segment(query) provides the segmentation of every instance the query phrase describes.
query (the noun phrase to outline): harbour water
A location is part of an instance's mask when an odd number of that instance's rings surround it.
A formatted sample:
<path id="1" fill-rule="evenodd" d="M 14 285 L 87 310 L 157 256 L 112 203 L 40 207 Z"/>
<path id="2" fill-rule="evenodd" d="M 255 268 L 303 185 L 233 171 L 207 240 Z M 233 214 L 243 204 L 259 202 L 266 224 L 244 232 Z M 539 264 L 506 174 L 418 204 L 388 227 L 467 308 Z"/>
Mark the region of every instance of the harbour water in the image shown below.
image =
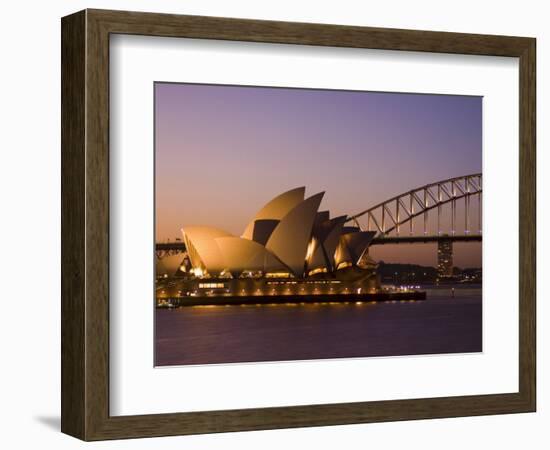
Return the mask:
<path id="1" fill-rule="evenodd" d="M 482 351 L 482 286 L 451 285 L 438 287 L 422 286 L 427 293 L 427 301 L 403 301 L 376 303 L 323 304 L 256 306 L 202 306 L 173 309 L 155 309 L 155 366 L 317 359 L 478 352 Z"/>

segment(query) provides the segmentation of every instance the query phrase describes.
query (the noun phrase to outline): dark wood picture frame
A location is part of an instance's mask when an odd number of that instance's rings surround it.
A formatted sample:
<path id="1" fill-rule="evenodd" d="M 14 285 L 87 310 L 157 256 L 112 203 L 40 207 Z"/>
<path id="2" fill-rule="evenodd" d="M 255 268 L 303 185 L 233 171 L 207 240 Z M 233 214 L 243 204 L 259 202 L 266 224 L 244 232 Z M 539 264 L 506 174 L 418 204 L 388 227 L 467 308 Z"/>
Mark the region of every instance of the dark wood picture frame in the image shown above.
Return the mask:
<path id="1" fill-rule="evenodd" d="M 536 138 L 535 107 L 536 39 L 530 38 L 343 26 L 98 10 L 87 10 L 62 18 L 62 367 L 62 431 L 84 440 L 127 438 L 390 421 L 536 411 L 536 362 L 535 301 L 536 259 L 535 152 Z M 519 159 L 520 163 L 519 218 L 519 392 L 499 394 L 297 406 L 130 416 L 109 416 L 109 35 L 126 34 L 359 48 L 519 57 Z"/>

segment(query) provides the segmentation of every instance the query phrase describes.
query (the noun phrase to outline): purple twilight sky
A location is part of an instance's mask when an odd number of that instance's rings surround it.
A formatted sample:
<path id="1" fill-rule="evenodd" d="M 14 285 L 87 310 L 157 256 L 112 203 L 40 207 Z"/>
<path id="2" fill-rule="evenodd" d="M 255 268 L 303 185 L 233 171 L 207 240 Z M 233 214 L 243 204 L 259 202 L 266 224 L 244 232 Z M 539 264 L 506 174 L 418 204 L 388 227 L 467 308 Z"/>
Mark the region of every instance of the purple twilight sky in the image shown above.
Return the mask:
<path id="1" fill-rule="evenodd" d="M 160 241 L 181 237 L 180 228 L 191 225 L 209 225 L 221 228 L 239 236 L 256 211 L 273 197 L 294 187 L 306 186 L 306 197 L 326 190 L 321 209 L 330 209 L 331 216 L 357 213 L 379 202 L 424 184 L 452 177 L 482 172 L 482 97 L 232 86 L 162 83 L 155 83 L 156 238 Z M 376 247 L 370 252 L 373 257 L 390 262 L 408 262 L 436 266 L 435 244 Z M 481 244 L 455 244 L 455 266 L 481 266 Z"/>

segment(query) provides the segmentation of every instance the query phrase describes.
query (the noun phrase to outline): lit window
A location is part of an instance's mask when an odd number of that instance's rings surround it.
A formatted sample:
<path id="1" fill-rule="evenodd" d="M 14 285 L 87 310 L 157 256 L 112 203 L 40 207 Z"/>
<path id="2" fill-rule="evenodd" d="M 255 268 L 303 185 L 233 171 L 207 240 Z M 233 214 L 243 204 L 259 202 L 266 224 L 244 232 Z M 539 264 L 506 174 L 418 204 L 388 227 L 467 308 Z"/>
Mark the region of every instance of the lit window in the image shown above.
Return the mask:
<path id="1" fill-rule="evenodd" d="M 287 272 L 270 272 L 272 273 L 267 273 L 265 274 L 266 278 L 290 278 L 291 276 L 291 274 Z"/>

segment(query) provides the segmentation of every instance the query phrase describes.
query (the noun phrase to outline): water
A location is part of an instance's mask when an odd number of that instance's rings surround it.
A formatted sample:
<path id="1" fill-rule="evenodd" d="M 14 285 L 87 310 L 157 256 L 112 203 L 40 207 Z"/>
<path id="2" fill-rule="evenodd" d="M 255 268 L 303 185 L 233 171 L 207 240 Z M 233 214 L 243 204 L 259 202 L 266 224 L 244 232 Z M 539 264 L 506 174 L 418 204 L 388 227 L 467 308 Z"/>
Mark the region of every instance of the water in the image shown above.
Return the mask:
<path id="1" fill-rule="evenodd" d="M 355 357 L 478 352 L 482 351 L 482 304 L 480 287 L 455 286 L 455 297 L 451 298 L 451 287 L 427 288 L 428 300 L 413 302 L 314 305 L 238 306 L 189 307 L 172 310 L 156 309 L 156 343 L 155 362 L 156 366 L 197 364 L 298 360 Z"/>

